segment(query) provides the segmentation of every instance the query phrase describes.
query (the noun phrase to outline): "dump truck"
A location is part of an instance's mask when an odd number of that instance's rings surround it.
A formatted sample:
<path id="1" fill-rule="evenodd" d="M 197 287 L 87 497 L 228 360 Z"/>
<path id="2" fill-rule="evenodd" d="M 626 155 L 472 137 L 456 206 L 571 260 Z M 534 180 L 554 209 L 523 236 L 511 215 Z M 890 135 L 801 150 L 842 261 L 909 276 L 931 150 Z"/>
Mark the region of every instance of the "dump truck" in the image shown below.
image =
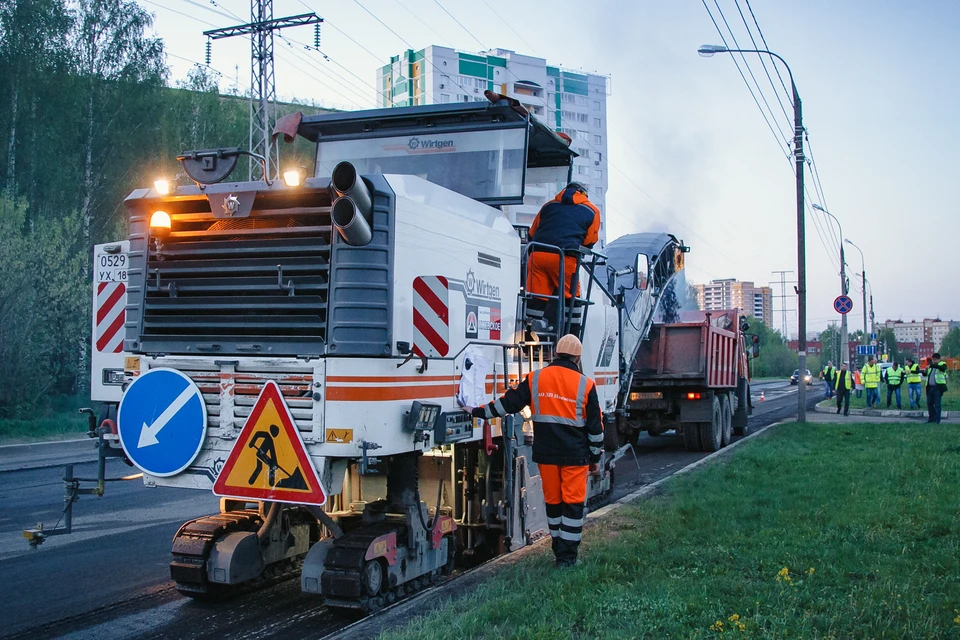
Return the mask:
<path id="1" fill-rule="evenodd" d="M 629 368 L 629 389 L 625 401 L 625 439 L 635 443 L 641 431 L 656 436 L 673 429 L 682 436 L 685 447 L 692 451 L 715 451 L 729 444 L 733 435 L 748 435 L 748 419 L 751 412 L 749 358 L 758 355 L 758 345 L 747 333 L 749 325 L 737 309 L 714 311 L 682 311 L 677 322 L 652 323 L 647 340 L 641 343 Z"/>

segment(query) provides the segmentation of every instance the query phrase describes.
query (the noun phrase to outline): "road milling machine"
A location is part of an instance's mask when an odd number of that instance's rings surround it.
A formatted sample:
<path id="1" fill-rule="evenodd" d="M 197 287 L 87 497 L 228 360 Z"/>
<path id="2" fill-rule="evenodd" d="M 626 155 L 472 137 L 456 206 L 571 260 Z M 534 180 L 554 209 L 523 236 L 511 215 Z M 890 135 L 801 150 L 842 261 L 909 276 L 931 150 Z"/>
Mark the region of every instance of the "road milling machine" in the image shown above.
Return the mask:
<path id="1" fill-rule="evenodd" d="M 221 497 L 220 512 L 184 523 L 174 539 L 171 574 L 182 594 L 213 599 L 299 569 L 303 591 L 322 595 L 330 607 L 371 612 L 435 581 L 459 563 L 470 564 L 529 544 L 548 533 L 538 469 L 532 458 L 532 430 L 523 415 L 490 421 L 474 420 L 462 407 L 486 402 L 551 360 L 558 336 L 571 332 L 583 339 L 583 372 L 596 381 L 608 436 L 600 474 L 590 478 L 590 499 L 602 500 L 611 490 L 627 384 L 625 374 L 672 279 L 682 267 L 686 246 L 669 234 L 637 234 L 609 244 L 616 261 L 598 250 L 575 251 L 581 293 L 568 301 L 554 295 L 550 328 L 526 322 L 525 261 L 531 251 L 561 251 L 524 240 L 535 206 L 569 182 L 575 155 L 568 138 L 551 130 L 514 101 L 489 92 L 489 101 L 306 116 L 295 114 L 278 122 L 278 135 L 303 137 L 317 145 L 311 177 L 286 172 L 283 181 L 231 182 L 227 177 L 247 152 L 236 149 L 191 150 L 178 158 L 193 184 L 135 190 L 125 201 L 130 227 L 129 240 L 97 247 L 95 257 L 108 256 L 94 286 L 94 398 L 107 401 L 111 441 L 142 471 L 145 485 L 211 490 Z M 104 336 L 121 316 L 105 309 L 112 283 L 121 282 L 122 339 Z"/>

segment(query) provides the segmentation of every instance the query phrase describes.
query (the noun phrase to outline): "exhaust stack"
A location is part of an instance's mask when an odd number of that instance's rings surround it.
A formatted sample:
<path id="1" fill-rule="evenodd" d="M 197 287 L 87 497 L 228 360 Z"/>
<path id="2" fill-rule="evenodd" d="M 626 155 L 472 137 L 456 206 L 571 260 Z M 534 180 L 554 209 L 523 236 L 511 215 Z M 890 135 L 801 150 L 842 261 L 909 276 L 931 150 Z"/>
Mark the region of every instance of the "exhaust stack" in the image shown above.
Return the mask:
<path id="1" fill-rule="evenodd" d="M 336 198 L 332 206 L 332 218 L 338 232 L 347 243 L 354 246 L 362 246 L 368 244 L 372 238 L 370 219 L 372 211 L 372 198 L 370 192 L 352 164 L 345 161 L 337 164 L 333 171 L 331 186 Z"/>

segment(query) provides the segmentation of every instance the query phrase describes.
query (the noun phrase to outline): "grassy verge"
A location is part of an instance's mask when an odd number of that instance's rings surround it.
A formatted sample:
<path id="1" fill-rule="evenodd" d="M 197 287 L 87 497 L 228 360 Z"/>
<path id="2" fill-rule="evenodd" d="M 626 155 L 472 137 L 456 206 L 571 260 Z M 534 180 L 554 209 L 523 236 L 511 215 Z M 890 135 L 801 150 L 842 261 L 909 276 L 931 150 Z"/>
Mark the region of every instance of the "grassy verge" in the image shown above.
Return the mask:
<path id="1" fill-rule="evenodd" d="M 952 427 L 909 425 L 789 425 L 740 448 L 732 458 L 671 482 L 660 496 L 626 507 L 586 532 L 579 567 L 566 571 L 554 571 L 548 551 L 503 573 L 445 608 L 385 638 L 564 638 L 568 637 L 673 638 L 743 637 L 748 638 L 956 638 L 960 633 L 960 499 L 960 453 Z"/>
<path id="2" fill-rule="evenodd" d="M 50 440 L 58 440 L 79 437 L 87 431 L 87 418 L 78 413 L 79 406 L 90 406 L 89 400 L 76 397 L 65 396 L 50 399 L 45 405 L 36 408 L 29 417 L 0 417 L 0 444 L 9 444 Z"/>
<path id="3" fill-rule="evenodd" d="M 960 394 L 951 388 L 947 393 L 942 396 L 942 411 L 960 411 Z M 866 409 L 866 399 L 865 392 L 859 399 L 855 395 L 855 391 L 851 391 L 851 395 L 850 408 Z M 909 401 L 906 387 L 901 387 L 901 405 L 903 409 L 909 409 Z M 818 406 L 836 408 L 836 398 L 828 400 L 824 400 L 818 403 Z M 880 392 L 881 408 L 886 410 L 886 391 L 885 387 L 881 387 Z M 921 391 L 921 409 L 927 410 L 925 387 Z M 896 409 L 896 398 L 895 395 L 891 397 L 891 408 Z M 822 384 L 819 391 L 823 393 Z"/>

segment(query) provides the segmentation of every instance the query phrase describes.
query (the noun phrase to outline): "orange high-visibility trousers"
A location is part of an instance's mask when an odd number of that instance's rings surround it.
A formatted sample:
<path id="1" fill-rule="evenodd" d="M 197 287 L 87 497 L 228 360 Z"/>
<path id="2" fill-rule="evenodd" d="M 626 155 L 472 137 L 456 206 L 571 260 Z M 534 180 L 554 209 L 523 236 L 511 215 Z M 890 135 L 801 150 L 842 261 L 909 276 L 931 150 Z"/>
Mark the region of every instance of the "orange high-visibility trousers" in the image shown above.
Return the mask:
<path id="1" fill-rule="evenodd" d="M 543 464 L 539 464 L 545 502 L 547 504 L 583 504 L 586 500 L 588 472 L 589 466 L 563 466 Z"/>
<path id="2" fill-rule="evenodd" d="M 552 547 L 557 566 L 571 566 L 576 563 L 579 545 L 581 540 L 587 488 L 589 466 L 564 466 L 540 464 L 538 466 L 541 475 L 548 526 L 552 539 Z"/>
<path id="3" fill-rule="evenodd" d="M 559 290 L 559 254 L 533 251 L 529 256 L 527 267 L 527 292 L 532 294 L 551 295 L 557 295 Z M 577 258 L 573 256 L 565 256 L 564 261 L 565 298 L 571 298 L 571 284 L 577 269 Z M 576 294 L 580 296 L 580 287 L 578 282 Z"/>

